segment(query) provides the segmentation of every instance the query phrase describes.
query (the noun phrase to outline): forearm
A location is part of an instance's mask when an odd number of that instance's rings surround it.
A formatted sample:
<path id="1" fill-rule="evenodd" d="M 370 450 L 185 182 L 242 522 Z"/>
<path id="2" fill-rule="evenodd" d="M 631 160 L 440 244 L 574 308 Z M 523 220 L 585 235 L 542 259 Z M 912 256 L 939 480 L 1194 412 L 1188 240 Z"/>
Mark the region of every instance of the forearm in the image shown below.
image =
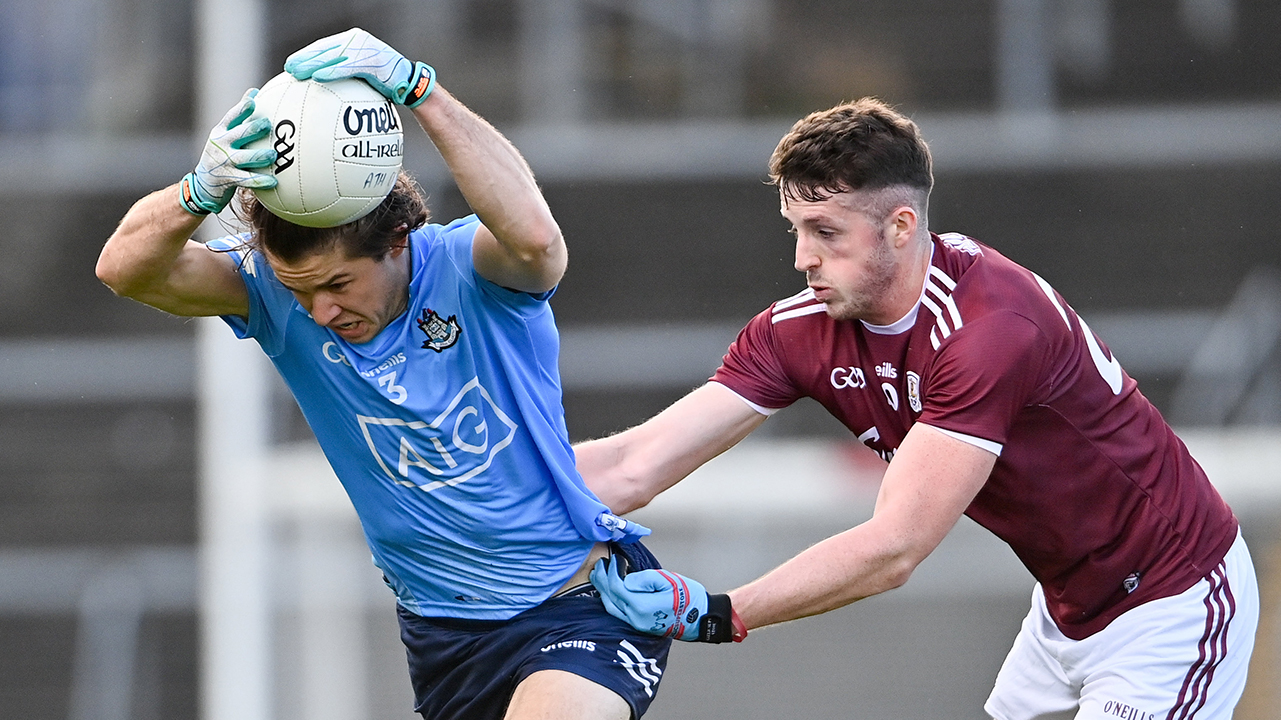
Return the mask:
<path id="1" fill-rule="evenodd" d="M 236 315 L 244 317 L 248 314 L 248 292 L 233 260 L 226 253 L 215 252 L 190 238 L 202 220 L 184 210 L 179 206 L 177 186 L 171 186 L 142 198 L 129 211 L 103 248 L 96 270 L 98 277 L 116 293 L 173 314 L 184 316 Z"/>
<path id="2" fill-rule="evenodd" d="M 96 267 L 97 277 L 120 296 L 137 297 L 163 284 L 168 277 L 189 239 L 200 225 L 202 219 L 183 210 L 178 199 L 178 190 L 176 185 L 152 193 L 139 200 L 131 207 L 104 246 Z"/>
<path id="3" fill-rule="evenodd" d="M 902 585 L 916 568 L 942 541 L 985 483 L 995 463 L 996 455 L 944 434 L 927 425 L 918 424 L 909 431 L 885 473 L 872 519 L 815 545 L 763 577 L 730 593 L 733 605 L 749 629 L 825 612 Z"/>
<path id="4" fill-rule="evenodd" d="M 734 609 L 749 629 L 770 625 L 823 613 L 898 587 L 905 583 L 920 560 L 905 546 L 887 545 L 866 523 L 814 545 L 760 578 L 729 593 Z"/>
<path id="5" fill-rule="evenodd" d="M 445 160 L 461 193 L 484 224 L 509 251 L 518 256 L 533 258 L 549 252 L 560 252 L 563 247 L 559 229 L 527 163 L 514 146 L 493 127 L 438 85 L 421 105 L 414 109 L 415 116 Z"/>

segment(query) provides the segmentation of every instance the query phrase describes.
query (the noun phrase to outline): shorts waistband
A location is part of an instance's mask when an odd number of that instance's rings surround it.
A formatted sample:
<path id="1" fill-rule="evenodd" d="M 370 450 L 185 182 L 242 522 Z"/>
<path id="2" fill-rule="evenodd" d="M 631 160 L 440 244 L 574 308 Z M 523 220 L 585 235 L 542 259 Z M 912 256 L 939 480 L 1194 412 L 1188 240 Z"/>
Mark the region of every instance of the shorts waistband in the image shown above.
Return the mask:
<path id="1" fill-rule="evenodd" d="M 583 593 L 592 586 L 589 579 L 591 571 L 597 560 L 609 557 L 610 553 L 609 545 L 603 542 L 599 542 L 594 544 L 581 566 L 550 598 L 556 598 Z"/>

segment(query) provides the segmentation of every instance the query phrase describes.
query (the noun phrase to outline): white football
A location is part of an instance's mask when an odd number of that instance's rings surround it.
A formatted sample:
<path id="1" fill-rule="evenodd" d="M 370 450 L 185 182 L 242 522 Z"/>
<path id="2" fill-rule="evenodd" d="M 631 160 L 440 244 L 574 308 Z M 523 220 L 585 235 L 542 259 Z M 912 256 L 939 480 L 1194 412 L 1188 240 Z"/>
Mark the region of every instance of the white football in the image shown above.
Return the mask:
<path id="1" fill-rule="evenodd" d="M 401 123 L 393 104 L 361 79 L 348 79 L 329 82 L 299 81 L 285 72 L 269 80 L 255 97 L 256 109 L 272 121 L 272 131 L 267 137 L 251 143 L 249 147 L 274 147 L 278 154 L 273 170 L 279 185 L 270 190 L 254 190 L 256 197 L 274 214 L 296 224 L 309 227 L 333 227 L 356 220 L 374 209 L 390 192 L 401 168 L 404 145 Z"/>

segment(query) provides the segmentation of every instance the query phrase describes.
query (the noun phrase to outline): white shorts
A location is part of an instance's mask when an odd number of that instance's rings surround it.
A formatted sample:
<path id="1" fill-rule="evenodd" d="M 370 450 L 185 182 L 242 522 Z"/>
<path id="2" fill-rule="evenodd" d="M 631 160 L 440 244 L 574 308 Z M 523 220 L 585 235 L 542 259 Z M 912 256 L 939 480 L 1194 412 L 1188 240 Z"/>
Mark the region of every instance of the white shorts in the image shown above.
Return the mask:
<path id="1" fill-rule="evenodd" d="M 1064 636 L 1049 617 L 1040 584 L 1034 588 L 1031 608 L 1000 671 L 984 710 L 998 720 L 1181 720 L 1229 718 L 1244 689 L 1259 613 L 1257 580 L 1247 546 L 1239 534 L 1224 559 L 1209 575 L 1181 594 L 1148 602 L 1123 614 L 1098 633 L 1078 642 Z"/>

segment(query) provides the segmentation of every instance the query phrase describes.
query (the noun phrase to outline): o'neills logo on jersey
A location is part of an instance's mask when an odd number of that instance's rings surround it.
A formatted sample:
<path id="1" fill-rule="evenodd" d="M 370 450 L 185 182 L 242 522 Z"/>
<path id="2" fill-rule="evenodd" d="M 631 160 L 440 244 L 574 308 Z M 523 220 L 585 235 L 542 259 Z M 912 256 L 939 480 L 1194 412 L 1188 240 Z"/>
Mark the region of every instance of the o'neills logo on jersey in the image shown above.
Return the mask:
<path id="1" fill-rule="evenodd" d="M 432 309 L 424 308 L 420 317 L 417 321 L 417 325 L 428 337 L 421 347 L 439 353 L 455 344 L 460 336 L 461 329 L 454 315 L 450 315 L 447 319 L 443 318 Z"/>

